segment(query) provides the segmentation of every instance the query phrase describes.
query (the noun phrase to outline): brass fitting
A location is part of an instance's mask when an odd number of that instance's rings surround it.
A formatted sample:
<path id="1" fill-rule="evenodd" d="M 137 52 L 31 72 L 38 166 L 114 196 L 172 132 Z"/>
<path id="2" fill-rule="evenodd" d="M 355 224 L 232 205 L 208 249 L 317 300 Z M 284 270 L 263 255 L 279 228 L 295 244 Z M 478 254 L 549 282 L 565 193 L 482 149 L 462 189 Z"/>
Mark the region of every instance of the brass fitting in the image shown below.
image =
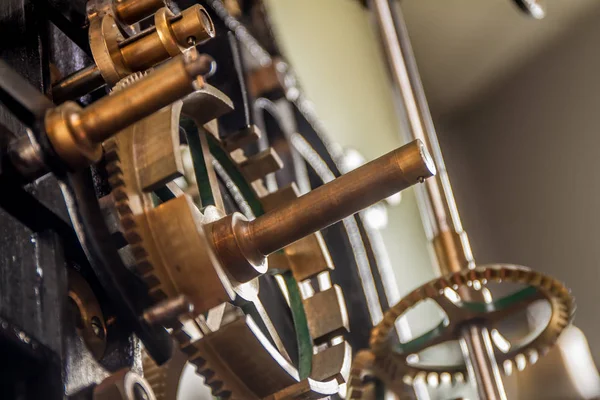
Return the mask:
<path id="1" fill-rule="evenodd" d="M 152 15 L 161 8 L 167 6 L 166 0 L 89 0 L 87 4 L 87 14 L 90 21 L 108 14 L 114 16 L 117 21 L 123 25 L 130 26 Z"/>
<path id="2" fill-rule="evenodd" d="M 127 25 L 131 25 L 148 17 L 161 8 L 166 7 L 165 0 L 114 0 L 112 1 L 115 13 L 119 20 Z"/>
<path id="3" fill-rule="evenodd" d="M 267 256 L 307 236 L 358 212 L 369 206 L 434 175 L 436 171 L 433 161 L 420 140 L 416 140 L 362 166 L 284 205 L 275 208 L 253 221 L 249 221 L 239 213 L 234 213 L 207 226 L 215 251 L 221 262 L 238 282 L 247 282 L 265 272 L 267 268 L 266 261 Z"/>
<path id="4" fill-rule="evenodd" d="M 49 111 L 45 118 L 46 133 L 57 155 L 72 169 L 83 167 L 99 160 L 102 154 L 101 143 L 121 130 L 194 91 L 203 85 L 202 74 L 206 73 L 211 64 L 194 50 L 170 61 L 141 79 L 113 95 L 104 97 L 86 108 L 82 108 L 74 102 L 67 102 Z"/>
<path id="5" fill-rule="evenodd" d="M 154 14 L 155 26 L 126 39 L 122 35 L 113 16 L 108 14 L 90 20 L 89 35 L 90 45 L 95 64 L 89 67 L 76 72 L 55 83 L 52 89 L 53 99 L 57 102 L 78 97 L 90 92 L 106 83 L 111 86 L 115 85 L 121 79 L 135 72 L 143 71 L 156 65 L 170 58 L 182 54 L 185 50 L 215 36 L 215 28 L 208 13 L 201 5 L 195 5 L 183 11 L 179 15 L 175 15 L 166 7 L 161 8 Z M 135 2 L 131 1 L 127 2 L 119 2 L 124 5 Z"/>
<path id="6" fill-rule="evenodd" d="M 114 84 L 123 77 L 133 72 L 147 69 L 169 58 L 180 54 L 185 50 L 213 37 L 215 33 L 214 26 L 210 17 L 205 9 L 199 5 L 194 5 L 175 17 L 168 8 L 162 8 L 155 13 L 155 27 L 119 43 L 113 28 L 114 22 L 111 17 L 106 17 L 95 26 L 90 26 L 90 43 L 95 60 L 105 80 L 110 84 Z M 124 67 L 125 75 L 112 76 L 111 69 L 120 67 Z M 105 59 L 106 55 L 110 57 L 110 61 Z M 115 66 L 110 68 L 109 63 Z"/>
<path id="7" fill-rule="evenodd" d="M 458 272 L 469 267 L 469 259 L 465 254 L 462 236 L 467 235 L 464 231 L 459 233 L 453 230 L 442 230 L 432 240 L 433 247 L 439 264 L 440 274 L 443 276 L 451 273 Z"/>

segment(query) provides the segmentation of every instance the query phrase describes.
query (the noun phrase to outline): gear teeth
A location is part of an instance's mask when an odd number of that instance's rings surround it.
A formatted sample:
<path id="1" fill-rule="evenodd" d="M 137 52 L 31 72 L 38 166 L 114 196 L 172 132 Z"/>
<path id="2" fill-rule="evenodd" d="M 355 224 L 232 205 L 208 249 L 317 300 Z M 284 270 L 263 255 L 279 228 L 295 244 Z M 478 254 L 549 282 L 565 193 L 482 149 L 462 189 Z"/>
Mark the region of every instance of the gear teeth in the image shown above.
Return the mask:
<path id="1" fill-rule="evenodd" d="M 149 290 L 149 292 L 152 298 L 157 302 L 163 301 L 168 299 L 168 297 L 160 287 L 154 287 Z"/>
<path id="2" fill-rule="evenodd" d="M 394 354 L 390 348 L 389 335 L 395 325 L 395 321 L 414 305 L 426 299 L 442 296 L 445 288 L 450 287 L 457 291 L 461 286 L 473 287 L 476 281 L 484 285 L 490 282 L 504 282 L 526 284 L 538 288 L 551 304 L 553 313 L 546 327 L 533 341 L 519 349 L 518 353 L 510 351 L 497 357 L 505 375 L 510 375 L 516 370 L 521 371 L 528 365 L 535 364 L 539 358 L 546 354 L 559 337 L 561 332 L 573 319 L 575 304 L 568 290 L 560 281 L 523 267 L 510 265 L 496 265 L 457 272 L 430 282 L 414 290 L 387 311 L 383 319 L 372 331 L 370 342 L 371 349 L 377 356 L 377 366 L 386 378 L 392 380 L 397 379 L 399 374 L 403 374 L 403 380 L 412 384 L 415 379 L 425 379 L 432 386 L 449 382 L 453 384 L 464 382 L 464 365 L 459 367 L 460 371 L 450 371 L 432 370 L 408 364 L 404 355 Z"/>
<path id="3" fill-rule="evenodd" d="M 139 228 L 136 219 L 138 202 L 132 203 L 127 185 L 129 185 L 128 164 L 131 160 L 123 152 L 126 142 L 117 135 L 103 143 L 104 155 L 108 177 L 108 181 L 113 191 L 111 191 L 123 230 L 123 234 L 129 245 L 135 261 L 135 269 L 148 287 L 148 293 L 155 302 L 166 300 L 167 296 L 159 279 L 155 272 L 155 268 L 150 257 L 143 244 L 143 237 L 137 232 Z M 181 324 L 177 321 L 173 321 L 172 330 L 172 336 L 176 341 L 190 363 L 194 365 L 198 374 L 203 376 L 206 384 L 211 388 L 213 395 L 223 400 L 234 399 L 232 388 L 227 385 L 226 381 L 216 374 L 202 355 L 202 351 L 197 341 L 192 341 L 190 337 L 182 328 Z M 113 93 L 143 78 L 144 72 L 129 76 L 121 81 L 113 88 Z M 154 382 L 163 378 L 157 374 L 152 377 L 152 372 L 150 376 Z"/>
<path id="4" fill-rule="evenodd" d="M 119 189 L 116 189 L 112 191 L 113 198 L 116 200 L 114 201 L 123 202 L 127 201 L 127 195 L 123 190 Z M 120 184 L 122 183 L 121 181 Z"/>
<path id="5" fill-rule="evenodd" d="M 530 365 L 534 365 L 539 359 L 539 352 L 536 350 L 538 349 L 529 349 L 527 352 L 527 358 Z"/>
<path id="6" fill-rule="evenodd" d="M 512 360 L 505 360 L 502 365 L 504 374 L 506 376 L 511 376 L 514 371 L 514 367 L 513 362 Z"/>
<path id="7" fill-rule="evenodd" d="M 142 354 L 142 366 L 144 373 L 144 377 L 148 383 L 149 383 L 153 390 L 156 400 L 167 400 L 166 387 L 165 383 L 167 378 L 167 373 L 165 369 L 160 367 L 150 358 L 148 354 L 144 351 Z"/>
<path id="8" fill-rule="evenodd" d="M 129 75 L 117 82 L 110 93 L 111 94 L 115 93 L 136 82 L 145 77 L 149 72 L 150 71 L 144 71 L 142 72 L 135 72 Z"/>

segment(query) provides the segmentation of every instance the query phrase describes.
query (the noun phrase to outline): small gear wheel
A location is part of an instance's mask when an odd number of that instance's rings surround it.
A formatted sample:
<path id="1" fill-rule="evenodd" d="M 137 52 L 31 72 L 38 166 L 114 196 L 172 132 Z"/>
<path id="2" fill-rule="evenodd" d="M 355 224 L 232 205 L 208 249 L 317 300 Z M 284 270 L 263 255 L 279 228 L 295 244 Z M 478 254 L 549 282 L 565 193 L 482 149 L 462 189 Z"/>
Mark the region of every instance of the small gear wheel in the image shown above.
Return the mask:
<path id="1" fill-rule="evenodd" d="M 568 289 L 558 280 L 521 266 L 499 264 L 501 265 L 484 266 L 451 274 L 445 277 L 437 278 L 414 290 L 386 312 L 383 319 L 372 331 L 370 343 L 371 349 L 375 356 L 374 367 L 376 374 L 388 384 L 402 382 L 410 384 L 417 375 L 429 376 L 433 374 L 450 374 L 455 377 L 466 373 L 466 367 L 462 365 L 450 366 L 428 366 L 410 363 L 409 358 L 435 345 L 459 339 L 461 327 L 473 320 L 491 329 L 503 320 L 539 300 L 545 300 L 551 306 L 551 314 L 545 328 L 508 345 L 505 350 L 495 349 L 497 363 L 504 368 L 505 374 L 511 374 L 514 364 L 521 370 L 527 362 L 534 363 L 552 347 L 563 330 L 572 320 L 575 308 L 574 301 Z M 394 346 L 391 337 L 395 321 L 416 305 L 427 299 L 435 301 L 444 311 L 447 317 L 441 324 L 425 334 L 406 343 Z M 482 288 L 491 282 L 521 284 L 524 288 L 506 297 L 490 302 L 474 302 L 464 301 L 457 293 L 465 289 Z"/>

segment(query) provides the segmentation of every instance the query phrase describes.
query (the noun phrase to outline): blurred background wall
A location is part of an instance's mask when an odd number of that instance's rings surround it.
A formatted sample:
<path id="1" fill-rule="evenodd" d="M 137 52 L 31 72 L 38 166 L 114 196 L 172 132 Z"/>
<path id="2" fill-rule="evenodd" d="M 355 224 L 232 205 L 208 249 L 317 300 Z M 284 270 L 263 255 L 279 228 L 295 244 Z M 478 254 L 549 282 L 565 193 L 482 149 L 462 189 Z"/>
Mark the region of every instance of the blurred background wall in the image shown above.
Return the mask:
<path id="1" fill-rule="evenodd" d="M 474 252 L 480 263 L 507 262 L 522 264 L 553 275 L 567 283 L 571 287 L 578 304 L 575 324 L 586 333 L 596 363 L 600 362 L 600 315 L 598 311 L 600 275 L 600 162 L 600 75 L 600 52 L 600 10 L 597 3 L 550 41 L 540 46 L 533 43 L 523 62 L 454 111 L 438 114 L 438 128 L 449 171 L 466 228 L 470 235 Z M 531 23 L 532 29 L 555 21 L 553 5 L 559 2 L 550 2 L 548 20 Z M 427 81 L 430 92 L 435 92 L 431 81 Z M 579 2 L 560 2 L 572 5 Z"/>

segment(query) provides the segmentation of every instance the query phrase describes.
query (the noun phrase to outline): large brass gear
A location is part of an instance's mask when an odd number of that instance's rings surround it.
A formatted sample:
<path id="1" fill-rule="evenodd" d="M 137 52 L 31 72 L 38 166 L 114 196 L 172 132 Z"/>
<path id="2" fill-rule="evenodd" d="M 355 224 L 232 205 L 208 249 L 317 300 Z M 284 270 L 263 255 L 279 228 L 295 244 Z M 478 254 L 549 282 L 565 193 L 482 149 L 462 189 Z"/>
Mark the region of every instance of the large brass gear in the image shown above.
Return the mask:
<path id="1" fill-rule="evenodd" d="M 159 303 L 184 295 L 193 307 L 195 313 L 180 315 L 180 319 L 192 321 L 203 337 L 192 339 L 177 318 L 164 324 L 170 327 L 183 352 L 212 389 L 213 394 L 222 398 L 249 399 L 319 398 L 336 393 L 345 381 L 349 368 L 351 348 L 340 336 L 347 327 L 347 317 L 340 287 L 311 288 L 305 296 L 301 296 L 298 284 L 310 285 L 310 278 L 329 271 L 332 267 L 327 251 L 319 234 L 314 234 L 293 244 L 272 257 L 271 264 L 284 272 L 290 298 L 295 297 L 299 327 L 304 330 L 304 347 L 301 351 L 300 370 L 296 370 L 269 342 L 251 317 L 243 315 L 211 332 L 194 317 L 247 292 L 249 284 L 240 284 L 228 275 L 213 254 L 201 227 L 224 212 L 210 205 L 203 214 L 187 195 L 181 193 L 169 182 L 183 173 L 179 137 L 179 121 L 181 112 L 194 119 L 198 132 L 194 140 L 200 141 L 205 176 L 197 181 L 214 186 L 215 179 L 208 147 L 212 148 L 216 158 L 231 165 L 250 190 L 258 214 L 298 196 L 292 186 L 268 195 L 260 180 L 265 172 L 274 172 L 256 165 L 267 160 L 270 153 L 247 159 L 232 141 L 222 142 L 202 126 L 232 107 L 227 97 L 206 84 L 203 89 L 121 132 L 104 145 L 112 194 L 123 232 L 135 261 L 135 269 L 148 285 L 152 297 Z M 172 198 L 158 205 L 154 193 L 165 188 L 171 189 Z M 258 364 L 261 370 L 261 380 L 252 375 Z M 233 343 L 240 343 L 237 353 L 229 351 Z M 219 198 L 216 190 L 207 197 Z M 313 356 L 314 345 L 319 345 L 319 351 Z"/>
<path id="2" fill-rule="evenodd" d="M 546 300 L 551 306 L 551 316 L 546 326 L 533 338 L 529 338 L 516 345 L 511 345 L 507 352 L 496 350 L 496 359 L 499 365 L 503 366 L 505 373 L 510 374 L 516 361 L 521 367 L 525 362 L 534 363 L 552 347 L 565 327 L 571 322 L 574 314 L 574 301 L 568 289 L 558 280 L 521 266 L 498 264 L 458 272 L 431 281 L 414 290 L 386 312 L 384 318 L 372 331 L 370 343 L 374 357 L 373 368 L 375 375 L 392 388 L 405 383 L 410 384 L 417 375 L 466 373 L 466 367 L 462 365 L 455 368 L 414 365 L 407 362 L 407 357 L 420 352 L 434 345 L 458 339 L 460 326 L 475 320 L 487 327 L 492 327 L 497 322 L 539 300 Z M 393 330 L 395 321 L 410 309 L 426 299 L 431 299 L 437 302 L 446 313 L 448 318 L 439 326 L 419 337 L 394 349 L 390 336 Z M 483 286 L 491 282 L 522 284 L 526 287 L 512 295 L 490 303 L 460 302 L 456 304 L 446 296 L 446 290 L 458 291 L 467 288 Z"/>

